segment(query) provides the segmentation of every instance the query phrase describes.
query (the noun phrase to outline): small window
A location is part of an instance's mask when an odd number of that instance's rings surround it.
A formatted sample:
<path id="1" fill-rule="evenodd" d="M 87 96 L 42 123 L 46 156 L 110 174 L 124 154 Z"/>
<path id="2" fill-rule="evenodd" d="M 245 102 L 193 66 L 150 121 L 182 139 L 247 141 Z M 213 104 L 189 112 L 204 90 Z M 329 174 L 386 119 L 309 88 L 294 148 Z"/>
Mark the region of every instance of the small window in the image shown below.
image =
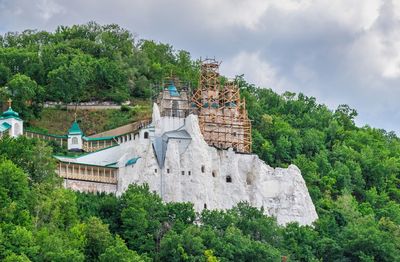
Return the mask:
<path id="1" fill-rule="evenodd" d="M 154 173 L 157 173 L 157 169 L 154 169 Z"/>
<path id="2" fill-rule="evenodd" d="M 181 174 L 184 175 L 185 175 L 185 171 L 181 171 Z"/>
<path id="3" fill-rule="evenodd" d="M 208 204 L 204 203 L 204 209 L 207 209 L 207 205 Z"/>
<path id="4" fill-rule="evenodd" d="M 203 164 L 201 167 L 201 172 L 204 173 L 205 173 L 205 166 Z"/>
<path id="5" fill-rule="evenodd" d="M 191 171 L 188 171 L 188 175 L 190 176 L 191 175 Z"/>
<path id="6" fill-rule="evenodd" d="M 168 173 L 170 173 L 170 169 L 168 167 L 167 172 Z"/>
<path id="7" fill-rule="evenodd" d="M 20 131 L 20 125 L 17 123 L 15 123 L 14 126 L 14 135 L 17 136 L 19 135 Z"/>
<path id="8" fill-rule="evenodd" d="M 227 184 L 228 183 L 232 183 L 232 179 L 231 176 L 227 176 L 226 179 Z"/>
<path id="9" fill-rule="evenodd" d="M 233 136 L 235 136 L 236 138 L 237 134 L 236 132 L 235 132 L 233 132 Z"/>
<path id="10" fill-rule="evenodd" d="M 149 137 L 149 133 L 148 132 L 144 132 L 144 139 L 148 139 Z"/>
<path id="11" fill-rule="evenodd" d="M 216 177 L 216 172 L 214 171 L 212 171 L 212 176 L 215 177 Z"/>
<path id="12" fill-rule="evenodd" d="M 77 137 L 73 137 L 71 143 L 72 141 L 73 146 L 74 145 L 78 144 L 78 138 Z"/>

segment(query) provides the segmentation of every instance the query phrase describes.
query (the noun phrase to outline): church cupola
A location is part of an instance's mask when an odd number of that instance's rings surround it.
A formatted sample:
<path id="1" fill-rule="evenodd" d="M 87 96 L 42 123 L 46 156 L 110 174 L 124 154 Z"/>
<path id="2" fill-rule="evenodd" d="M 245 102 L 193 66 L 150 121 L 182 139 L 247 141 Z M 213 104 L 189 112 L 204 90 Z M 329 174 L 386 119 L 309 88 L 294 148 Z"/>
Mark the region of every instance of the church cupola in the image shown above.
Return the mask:
<path id="1" fill-rule="evenodd" d="M 82 151 L 83 147 L 83 133 L 80 128 L 78 123 L 75 118 L 75 120 L 72 125 L 68 131 L 68 150 L 71 151 Z"/>
<path id="2" fill-rule="evenodd" d="M 0 136 L 7 135 L 8 135 L 12 137 L 17 137 L 23 134 L 23 120 L 20 118 L 18 113 L 13 110 L 11 105 L 13 100 L 9 99 L 8 102 L 8 110 L 2 113 L 0 117 Z"/>

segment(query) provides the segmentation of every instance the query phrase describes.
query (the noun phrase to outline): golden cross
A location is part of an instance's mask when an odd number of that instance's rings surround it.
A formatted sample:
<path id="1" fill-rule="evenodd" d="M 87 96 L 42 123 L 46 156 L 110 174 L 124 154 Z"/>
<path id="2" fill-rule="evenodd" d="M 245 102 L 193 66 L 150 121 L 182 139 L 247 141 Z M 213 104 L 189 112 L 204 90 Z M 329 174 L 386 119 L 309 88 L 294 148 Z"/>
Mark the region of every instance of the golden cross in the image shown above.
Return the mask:
<path id="1" fill-rule="evenodd" d="M 12 103 L 12 99 L 10 97 L 7 102 L 9 107 L 11 107 Z"/>

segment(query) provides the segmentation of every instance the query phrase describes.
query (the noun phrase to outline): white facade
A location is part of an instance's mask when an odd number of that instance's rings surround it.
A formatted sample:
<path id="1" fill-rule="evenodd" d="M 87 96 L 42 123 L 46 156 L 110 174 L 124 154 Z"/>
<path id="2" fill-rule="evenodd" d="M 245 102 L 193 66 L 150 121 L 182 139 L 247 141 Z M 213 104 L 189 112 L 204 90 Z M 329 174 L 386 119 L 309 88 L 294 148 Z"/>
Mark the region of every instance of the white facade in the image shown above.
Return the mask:
<path id="1" fill-rule="evenodd" d="M 76 135 L 72 135 L 68 134 L 68 150 L 71 151 L 81 151 L 83 148 L 83 144 L 82 135 L 78 134 Z"/>
<path id="2" fill-rule="evenodd" d="M 287 168 L 273 168 L 267 165 L 254 154 L 244 154 L 236 153 L 232 150 L 221 150 L 208 146 L 200 131 L 197 116 L 189 115 L 184 121 L 182 129 L 189 134 L 191 139 L 180 138 L 179 136 L 169 138 L 166 148 L 164 166 L 160 165 L 155 152 L 154 146 L 155 140 L 174 125 L 170 117 L 161 117 L 156 104 L 154 108 L 152 126 L 141 130 L 140 137 L 114 147 L 73 159 L 59 158 L 60 160 L 81 163 L 100 165 L 108 165 L 114 163 L 119 167 L 116 194 L 121 195 L 131 183 L 148 184 L 151 190 L 158 193 L 164 201 L 185 202 L 192 202 L 196 211 L 200 211 L 205 208 L 212 209 L 228 209 L 245 200 L 255 207 L 264 207 L 265 213 L 276 217 L 279 224 L 296 221 L 303 225 L 308 225 L 315 221 L 318 217 L 304 181 L 298 168 L 292 165 Z M 79 183 L 74 183 L 73 189 L 85 191 L 86 184 L 79 188 Z M 135 164 L 127 164 L 131 158 L 138 158 Z M 147 131 L 148 136 L 144 137 Z"/>
<path id="3" fill-rule="evenodd" d="M 21 135 L 23 135 L 23 122 L 20 118 L 14 117 L 11 117 L 7 118 L 0 118 L 0 125 L 4 123 L 6 123 L 10 125 L 11 126 L 10 129 L 7 130 L 10 137 L 17 137 Z"/>

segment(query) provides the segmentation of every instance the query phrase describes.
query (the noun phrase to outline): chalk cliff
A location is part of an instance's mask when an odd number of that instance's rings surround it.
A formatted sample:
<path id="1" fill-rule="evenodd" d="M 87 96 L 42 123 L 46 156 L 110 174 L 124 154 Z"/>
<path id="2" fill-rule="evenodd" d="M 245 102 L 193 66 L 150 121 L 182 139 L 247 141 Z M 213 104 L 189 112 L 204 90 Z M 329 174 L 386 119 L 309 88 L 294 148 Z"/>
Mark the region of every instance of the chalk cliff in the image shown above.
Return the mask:
<path id="1" fill-rule="evenodd" d="M 84 179 L 84 174 L 80 180 L 66 178 L 64 182 L 65 186 L 74 190 L 82 191 L 114 193 L 120 195 L 133 183 L 142 184 L 147 183 L 151 190 L 159 194 L 164 201 L 185 202 L 192 202 L 196 211 L 200 211 L 205 208 L 212 209 L 228 209 L 245 200 L 255 207 L 264 207 L 266 215 L 275 216 L 279 224 L 284 224 L 295 221 L 302 225 L 309 225 L 318 218 L 315 209 L 300 171 L 296 166 L 291 165 L 287 168 L 271 168 L 254 154 L 235 153 L 232 149 L 222 150 L 209 146 L 205 141 L 200 130 L 197 115 L 190 115 L 186 118 L 162 117 L 155 103 L 153 114 L 153 120 L 151 125 L 143 129 L 132 139 L 113 147 L 74 158 L 64 157 L 56 157 L 61 161 L 78 165 L 86 165 L 76 169 L 85 170 L 87 165 L 99 167 L 114 166 L 117 170 L 117 183 L 111 184 L 97 182 L 96 180 Z"/>
<path id="2" fill-rule="evenodd" d="M 148 143 L 136 143 L 129 154 L 141 157 L 134 166 L 120 166 L 118 189 L 117 195 L 123 193 L 131 183 L 149 183 L 150 189 L 160 194 L 164 201 L 187 202 L 192 202 L 196 210 L 200 212 L 203 208 L 214 209 L 229 209 L 241 201 L 246 201 L 256 207 L 263 207 L 267 215 L 275 216 L 280 224 L 296 221 L 303 225 L 309 225 L 318 218 L 315 209 L 300 171 L 295 165 L 291 165 L 287 168 L 273 168 L 267 165 L 254 154 L 244 154 L 236 153 L 232 150 L 218 150 L 205 142 L 199 128 L 197 116 L 191 114 L 185 119 L 184 124 L 178 131 L 170 131 L 164 123 L 175 123 L 176 119 L 168 117 L 161 118 L 156 104 L 153 116 L 152 139 L 148 139 Z M 157 139 L 162 142 L 157 144 Z"/>

